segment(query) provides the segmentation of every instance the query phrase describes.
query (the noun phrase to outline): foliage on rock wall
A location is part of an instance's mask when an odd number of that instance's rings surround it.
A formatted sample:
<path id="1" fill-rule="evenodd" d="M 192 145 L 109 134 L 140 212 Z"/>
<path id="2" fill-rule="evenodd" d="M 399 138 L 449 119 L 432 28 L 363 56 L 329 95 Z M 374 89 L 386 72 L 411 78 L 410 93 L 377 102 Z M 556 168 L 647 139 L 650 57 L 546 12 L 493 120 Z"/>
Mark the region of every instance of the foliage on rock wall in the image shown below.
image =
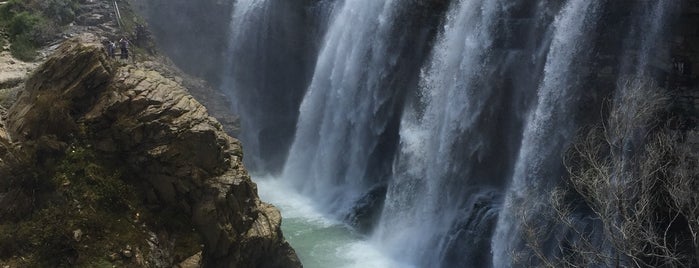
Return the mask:
<path id="1" fill-rule="evenodd" d="M 73 145 L 65 149 L 64 155 L 55 159 L 43 159 L 43 163 L 36 157 L 25 155 L 12 163 L 1 167 L 0 171 L 3 175 L 3 188 L 13 190 L 20 189 L 24 192 L 25 202 L 32 204 L 20 214 L 15 211 L 6 214 L 11 216 L 0 219 L 0 259 L 10 259 L 16 256 L 24 257 L 19 264 L 40 267 L 60 265 L 67 266 L 82 266 L 96 262 L 84 256 L 98 256 L 84 252 L 119 252 L 120 247 L 139 241 L 144 241 L 146 234 L 127 216 L 137 200 L 135 191 L 123 181 L 117 169 L 99 162 L 89 148 Z M 12 150 L 16 153 L 26 152 L 25 150 Z M 99 254 L 105 258 L 110 254 Z"/>
<path id="2" fill-rule="evenodd" d="M 141 267 L 152 265 L 155 261 L 148 241 L 154 241 L 152 230 L 161 230 L 167 226 L 167 231 L 179 234 L 177 244 L 172 244 L 172 254 L 179 257 L 173 261 L 179 261 L 200 251 L 198 236 L 192 230 L 191 223 L 178 212 L 153 210 L 146 207 L 144 194 L 117 163 L 102 159 L 87 145 L 74 142 L 59 153 L 59 157 L 47 159 L 26 154 L 26 149 L 9 149 L 14 157 L 2 157 L 7 161 L 0 166 L 0 192 L 20 191 L 20 199 L 11 201 L 30 205 L 9 211 L 7 206 L 0 209 L 0 250 L 0 263 L 32 267 L 93 267 L 98 266 Z M 41 150 L 28 150 L 36 152 Z"/>
<path id="3" fill-rule="evenodd" d="M 569 175 L 568 181 L 550 194 L 550 198 L 540 204 L 548 211 L 546 219 L 532 217 L 522 210 L 526 248 L 517 256 L 529 258 L 519 260 L 522 264 L 555 267 L 696 267 L 699 263 L 699 191 L 699 169 L 696 165 L 699 161 L 699 131 L 682 129 L 669 124 L 676 115 L 667 111 L 669 99 L 665 91 L 645 81 L 629 81 L 624 89 L 611 104 L 609 115 L 603 123 L 585 128 L 566 154 L 565 161 Z M 556 241 L 557 249 L 547 248 L 547 241 Z"/>

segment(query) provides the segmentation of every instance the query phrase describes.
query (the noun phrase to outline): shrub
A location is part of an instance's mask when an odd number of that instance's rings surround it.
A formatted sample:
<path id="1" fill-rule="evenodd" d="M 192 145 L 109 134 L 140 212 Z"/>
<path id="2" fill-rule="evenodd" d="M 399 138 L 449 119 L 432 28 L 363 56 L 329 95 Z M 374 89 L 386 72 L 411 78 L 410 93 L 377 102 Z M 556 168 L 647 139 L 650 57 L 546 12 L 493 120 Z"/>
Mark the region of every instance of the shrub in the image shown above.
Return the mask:
<path id="1" fill-rule="evenodd" d="M 9 20 L 8 29 L 8 33 L 12 36 L 16 36 L 33 32 L 38 25 L 42 20 L 42 18 L 36 15 L 30 13 L 25 11 L 14 16 Z"/>
<path id="2" fill-rule="evenodd" d="M 18 59 L 24 61 L 30 61 L 34 60 L 38 56 L 37 47 L 33 41 L 26 35 L 20 35 L 15 37 L 10 47 L 10 51 L 13 56 Z"/>
<path id="3" fill-rule="evenodd" d="M 21 12 L 26 10 L 26 8 L 22 1 L 18 0 L 11 0 L 4 4 L 5 5 L 0 6 L 0 22 L 7 22 L 11 20 L 15 15 Z"/>
<path id="4" fill-rule="evenodd" d="M 53 0 L 29 1 L 11 0 L 0 7 L 0 27 L 6 28 L 11 43 L 19 42 L 13 50 L 13 54 L 19 59 L 24 60 L 33 60 L 36 55 L 34 52 L 35 48 L 54 39 L 55 35 L 61 31 L 57 28 L 72 22 L 75 18 L 78 5 L 74 0 Z"/>
<path id="5" fill-rule="evenodd" d="M 630 81 L 611 108 L 607 121 L 581 132 L 580 136 L 571 146 L 565 157 L 565 162 L 569 175 L 568 183 L 554 190 L 550 195 L 546 217 L 552 225 L 540 224 L 541 215 L 523 217 L 525 239 L 527 246 L 522 256 L 534 256 L 541 265 L 551 267 L 694 267 L 699 263 L 699 195 L 696 190 L 699 186 L 699 169 L 695 166 L 699 159 L 699 133 L 695 131 L 684 132 L 666 127 L 663 119 L 667 116 L 664 111 L 668 104 L 668 98 L 662 89 L 657 88 L 650 83 Z M 559 248 L 553 253 L 545 248 L 550 234 L 555 234 Z M 569 233 L 552 232 L 555 225 Z M 587 223 L 581 223 L 581 215 L 590 215 Z"/>
<path id="6" fill-rule="evenodd" d="M 71 0 L 46 0 L 41 2 L 40 7 L 44 15 L 48 18 L 56 22 L 60 25 L 65 25 L 71 22 L 75 19 L 78 6 L 76 2 Z"/>

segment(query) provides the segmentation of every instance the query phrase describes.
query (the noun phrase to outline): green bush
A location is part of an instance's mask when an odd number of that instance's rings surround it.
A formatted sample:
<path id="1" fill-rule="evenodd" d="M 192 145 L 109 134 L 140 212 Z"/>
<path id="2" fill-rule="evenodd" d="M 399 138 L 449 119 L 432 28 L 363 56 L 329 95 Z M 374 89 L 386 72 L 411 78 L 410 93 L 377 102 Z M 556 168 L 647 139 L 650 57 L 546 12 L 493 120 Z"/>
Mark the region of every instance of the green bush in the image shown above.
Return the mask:
<path id="1" fill-rule="evenodd" d="M 13 54 L 19 59 L 24 60 L 33 60 L 36 56 L 35 52 L 36 48 L 54 39 L 55 35 L 61 31 L 58 28 L 71 22 L 75 19 L 78 6 L 77 2 L 73 0 L 51 0 L 33 1 L 11 0 L 0 7 L 0 27 L 5 29 L 9 37 L 10 42 L 14 44 Z M 14 45 L 15 42 L 19 43 Z"/>
<path id="2" fill-rule="evenodd" d="M 46 0 L 41 2 L 40 7 L 44 15 L 48 18 L 56 22 L 60 25 L 65 25 L 73 21 L 76 16 L 76 12 L 78 5 L 75 1 L 69 0 Z"/>
<path id="3" fill-rule="evenodd" d="M 26 8 L 22 1 L 18 0 L 10 0 L 5 4 L 1 6 L 0 7 L 0 22 L 7 22 L 11 20 L 15 15 L 23 11 L 26 11 Z"/>
<path id="4" fill-rule="evenodd" d="M 65 25 L 71 22 L 75 19 L 77 10 L 79 6 L 78 2 L 74 0 L 11 0 L 0 7 L 0 21 L 8 21 L 18 14 L 24 12 L 29 12 L 33 14 L 40 14 L 47 19 L 59 24 L 60 25 Z"/>
<path id="5" fill-rule="evenodd" d="M 10 49 L 11 54 L 16 58 L 23 61 L 31 61 L 35 59 L 38 55 L 37 46 L 28 36 L 23 34 L 15 37 L 11 44 Z"/>
<path id="6" fill-rule="evenodd" d="M 33 32 L 43 20 L 42 18 L 34 14 L 24 11 L 12 17 L 9 21 L 8 27 L 8 32 L 11 36 L 15 36 L 19 35 L 26 34 Z"/>

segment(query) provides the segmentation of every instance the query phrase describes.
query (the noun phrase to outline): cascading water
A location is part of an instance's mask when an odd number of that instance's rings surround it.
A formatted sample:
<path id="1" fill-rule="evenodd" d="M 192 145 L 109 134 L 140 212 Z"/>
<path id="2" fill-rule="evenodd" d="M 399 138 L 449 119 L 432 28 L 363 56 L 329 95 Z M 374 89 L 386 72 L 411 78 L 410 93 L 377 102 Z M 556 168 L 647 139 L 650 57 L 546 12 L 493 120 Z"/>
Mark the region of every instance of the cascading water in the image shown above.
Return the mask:
<path id="1" fill-rule="evenodd" d="M 596 14 L 594 4 L 577 1 L 570 2 L 551 26 L 552 31 L 532 32 L 530 39 L 547 40 L 551 35 L 553 40 L 541 42 L 515 50 L 494 46 L 497 35 L 497 23 L 516 9 L 529 9 L 529 24 L 547 23 L 546 5 L 527 6 L 523 3 L 488 1 L 462 1 L 452 14 L 430 65 L 423 78 L 423 99 L 427 107 L 421 118 L 415 120 L 411 113 L 403 122 L 401 133 L 403 149 L 397 164 L 377 238 L 386 243 L 388 248 L 400 248 L 396 255 L 414 256 L 422 266 L 438 263 L 448 266 L 490 266 L 489 249 L 500 200 L 512 172 L 517 176 L 528 176 L 539 179 L 552 178 L 551 174 L 543 172 L 561 165 L 555 163 L 567 137 L 565 131 L 571 132 L 569 99 L 576 88 L 576 77 L 584 77 L 583 73 L 570 63 L 584 64 L 578 54 L 587 49 L 583 41 L 591 39 L 590 29 L 594 29 L 595 17 L 589 17 L 588 12 Z M 516 162 L 510 157 L 516 150 L 521 131 L 520 114 L 526 114 L 529 108 L 519 102 L 536 92 L 538 81 L 519 80 L 517 85 L 501 85 L 502 69 L 509 69 L 508 76 L 523 77 L 540 69 L 541 60 L 521 60 L 520 55 L 544 55 L 547 50 L 546 66 L 538 94 L 539 103 L 525 130 L 519 157 Z M 496 257 L 494 266 L 503 266 Z M 505 225 L 517 223 L 505 220 Z M 466 247 L 461 241 L 471 241 Z M 425 253 L 424 248 L 434 249 Z M 508 171 L 514 165 L 514 171 Z"/>
<path id="2" fill-rule="evenodd" d="M 231 98 L 234 113 L 239 116 L 241 125 L 240 138 L 244 145 L 246 154 L 245 163 L 253 170 L 273 172 L 281 169 L 291 139 L 298 114 L 298 105 L 302 98 L 307 78 L 308 66 L 305 56 L 309 51 L 304 28 L 306 21 L 304 8 L 289 1 L 251 0 L 237 0 L 233 6 L 228 47 L 226 55 L 226 64 L 222 70 L 222 88 Z"/>
<path id="3" fill-rule="evenodd" d="M 332 212 L 342 208 L 358 197 L 370 182 L 364 180 L 369 156 L 377 145 L 376 136 L 382 132 L 386 122 L 374 119 L 376 111 L 392 96 L 383 93 L 376 88 L 383 72 L 395 63 L 394 55 L 387 55 L 386 38 L 393 19 L 393 1 L 346 1 L 329 28 L 321 51 L 318 57 L 315 74 L 300 109 L 300 115 L 295 138 L 282 176 L 298 184 L 304 193 L 312 195 L 322 204 L 327 205 Z"/>
<path id="4" fill-rule="evenodd" d="M 635 5 L 631 11 L 637 17 L 643 17 L 648 18 L 636 22 L 629 27 L 629 35 L 624 44 L 624 53 L 632 52 L 635 54 L 628 54 L 622 59 L 620 74 L 622 79 L 627 79 L 629 75 L 637 77 L 644 75 L 652 61 L 662 61 L 663 58 L 669 58 L 667 49 L 663 49 L 661 43 L 665 40 L 662 36 L 667 35 L 669 16 L 677 9 L 678 3 L 675 1 L 646 1 Z"/>
<path id="5" fill-rule="evenodd" d="M 371 262 L 378 266 L 459 267 L 515 267 L 511 253 L 523 246 L 521 223 L 517 210 L 526 209 L 535 216 L 550 191 L 565 175 L 560 157 L 580 125 L 599 119 L 597 105 L 588 111 L 581 109 L 586 103 L 597 103 L 618 91 L 616 84 L 625 76 L 645 74 L 654 63 L 653 52 L 658 50 L 673 7 L 665 1 L 632 1 L 621 5 L 618 1 L 556 0 L 463 0 L 441 1 L 357 0 L 315 1 L 311 9 L 297 1 L 237 0 L 233 11 L 228 59 L 223 88 L 228 89 L 242 120 L 241 137 L 252 172 L 273 173 L 287 155 L 280 177 L 261 182 L 261 191 L 271 191 L 270 198 L 284 202 L 278 189 L 295 192 L 290 199 L 308 199 L 315 207 L 310 220 L 299 220 L 298 209 L 288 208 L 295 230 L 287 235 L 314 249 L 307 259 L 329 254 L 315 246 L 323 243 L 298 237 L 303 233 L 326 234 L 342 241 L 360 239 L 355 233 L 338 235 L 337 220 L 345 219 L 353 210 L 372 209 L 381 213 L 360 228 L 368 232 L 372 247 L 361 244 L 364 249 L 377 250 L 400 261 Z M 317 225 L 318 212 L 334 220 Z M 449 5 L 443 20 L 430 17 L 444 15 L 436 7 Z M 310 20 L 318 32 L 303 31 Z M 552 239 L 563 233 L 565 228 L 558 228 Z M 359 206 L 369 198 L 370 208 Z M 323 262 L 311 262 L 310 266 L 323 266 Z M 273 181 L 283 182 L 283 186 L 275 187 Z M 428 15 L 418 12 L 427 7 Z M 666 58 L 667 51 L 655 58 Z"/>
<path id="6" fill-rule="evenodd" d="M 495 186 L 499 184 L 498 178 L 489 177 L 488 172 L 478 172 L 476 167 L 491 156 L 492 143 L 486 137 L 492 129 L 483 126 L 482 116 L 497 116 L 491 106 L 508 102 L 500 99 L 503 95 L 490 88 L 494 83 L 490 80 L 497 67 L 493 65 L 494 41 L 493 30 L 503 12 L 501 1 L 479 1 L 462 1 L 459 6 L 451 12 L 430 64 L 424 73 L 421 83 L 421 100 L 426 107 L 422 112 L 415 110 L 405 113 L 401 129 L 401 149 L 389 188 L 381 224 L 375 236 L 385 248 L 396 249 L 393 254 L 424 266 L 440 262 L 444 244 L 450 242 L 441 240 L 449 232 L 454 222 L 469 214 L 478 214 L 469 225 L 474 228 L 488 229 L 487 225 L 496 215 L 491 203 L 498 195 Z M 474 259 L 472 264 L 478 262 L 476 254 L 463 253 Z M 425 251 L 425 247 L 436 250 Z"/>
<path id="7" fill-rule="evenodd" d="M 518 220 L 515 215 L 517 210 L 526 209 L 536 209 L 536 203 L 545 201 L 545 193 L 551 190 L 551 184 L 563 177 L 561 157 L 565 146 L 571 139 L 576 127 L 574 117 L 575 99 L 579 94 L 582 79 L 586 77 L 584 67 L 588 64 L 595 27 L 600 15 L 601 1 L 572 0 L 568 2 L 554 22 L 553 40 L 548 54 L 544 77 L 538 92 L 538 100 L 535 110 L 528 118 L 510 187 L 499 217 L 493 241 L 493 263 L 495 267 L 506 267 L 511 265 L 509 256 L 520 239 L 518 227 Z M 523 207 L 524 199 L 528 199 L 529 207 Z"/>
<path id="8" fill-rule="evenodd" d="M 301 106 L 297 130 L 282 177 L 293 182 L 300 191 L 315 198 L 326 211 L 338 214 L 347 213 L 354 202 L 370 188 L 385 181 L 392 159 L 397 136 L 396 132 L 405 95 L 415 79 L 411 78 L 419 68 L 420 49 L 416 44 L 427 42 L 424 34 L 420 34 L 420 28 L 406 30 L 399 28 L 397 22 L 405 21 L 409 13 L 401 1 L 354 0 L 341 3 L 328 29 L 316 63 L 314 75 Z"/>

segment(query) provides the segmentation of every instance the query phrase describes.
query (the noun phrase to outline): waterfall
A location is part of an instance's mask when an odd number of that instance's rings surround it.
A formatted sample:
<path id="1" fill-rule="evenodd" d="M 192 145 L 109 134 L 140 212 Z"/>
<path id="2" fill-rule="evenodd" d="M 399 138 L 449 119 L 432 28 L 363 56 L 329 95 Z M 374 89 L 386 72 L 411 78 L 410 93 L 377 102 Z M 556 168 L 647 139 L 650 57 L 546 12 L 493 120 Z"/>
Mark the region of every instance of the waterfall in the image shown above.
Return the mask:
<path id="1" fill-rule="evenodd" d="M 535 4 L 509 1 L 460 1 L 449 15 L 444 32 L 421 81 L 425 112 L 406 113 L 401 128 L 401 150 L 389 189 L 381 225 L 374 237 L 388 248 L 396 249 L 395 256 L 411 256 L 421 267 L 440 262 L 445 266 L 489 266 L 491 236 L 502 231 L 494 228 L 500 209 L 500 201 L 511 179 L 532 181 L 553 179 L 545 170 L 557 168 L 561 149 L 572 132 L 570 105 L 580 80 L 586 74 L 570 62 L 584 64 L 584 53 L 588 50 L 599 4 L 573 1 L 564 7 L 552 24 L 547 12 L 550 7 L 544 3 Z M 514 49 L 502 45 L 502 29 L 523 22 L 531 27 L 519 42 L 533 41 Z M 529 112 L 532 97 L 538 100 L 530 116 L 521 116 Z M 508 83 L 503 82 L 503 75 L 519 79 Z M 504 266 L 497 257 L 491 263 L 498 267 Z M 501 220 L 499 226 L 517 223 Z M 503 26 L 503 18 L 513 18 Z M 539 71 L 543 72 L 543 77 L 536 77 Z M 520 156 L 513 158 L 519 148 Z"/>
<path id="2" fill-rule="evenodd" d="M 574 104 L 582 79 L 585 75 L 583 66 L 587 65 L 594 36 L 593 31 L 600 15 L 600 1 L 573 0 L 569 1 L 555 20 L 553 38 L 547 59 L 544 78 L 538 92 L 538 100 L 535 109 L 527 121 L 511 184 L 500 214 L 493 240 L 493 263 L 495 267 L 510 267 L 510 255 L 520 238 L 519 221 L 516 210 L 527 210 L 536 209 L 537 202 L 546 202 L 546 193 L 551 191 L 551 183 L 562 177 L 561 158 L 566 143 L 570 141 L 575 130 L 573 111 Z"/>
<path id="3" fill-rule="evenodd" d="M 314 196 L 317 201 L 333 211 L 340 209 L 355 200 L 369 184 L 364 178 L 368 163 L 368 157 L 377 144 L 376 136 L 380 134 L 387 123 L 376 115 L 381 105 L 392 97 L 376 88 L 381 76 L 396 62 L 395 55 L 388 54 L 386 44 L 394 10 L 392 1 L 345 1 L 329 27 L 317 60 L 314 75 L 300 108 L 300 116 L 294 141 L 282 176 L 301 187 L 304 193 Z"/>
<path id="4" fill-rule="evenodd" d="M 411 13 L 401 1 L 349 0 L 339 3 L 325 36 L 316 62 L 314 74 L 302 103 L 296 133 L 282 176 L 304 194 L 314 197 L 326 211 L 339 215 L 346 213 L 367 190 L 381 184 L 387 179 L 397 138 L 397 127 L 406 93 L 412 86 L 413 77 L 419 68 L 420 49 L 416 49 L 416 44 L 425 43 L 425 34 L 419 34 L 419 27 L 396 30 L 398 22 L 404 22 Z"/>
<path id="5" fill-rule="evenodd" d="M 311 8 L 295 1 L 236 0 L 232 16 L 223 87 L 229 93 L 241 118 L 241 135 L 248 163 L 256 172 L 282 173 L 277 177 L 289 185 L 289 190 L 313 201 L 319 211 L 343 221 L 356 210 L 371 215 L 370 224 L 351 222 L 385 253 L 400 261 L 420 267 L 519 267 L 512 253 L 525 247 L 522 210 L 534 217 L 545 214 L 543 206 L 553 189 L 566 179 L 562 156 L 580 126 L 602 120 L 599 115 L 603 100 L 623 94 L 618 85 L 630 77 L 640 77 L 666 67 L 670 52 L 667 43 L 667 26 L 678 5 L 667 1 L 563 0 L 468 0 L 434 1 L 372 0 L 311 1 Z M 550 243 L 570 232 L 560 225 L 550 232 Z M 579 223 L 584 226 L 589 215 L 580 215 Z M 554 255 L 561 252 L 548 248 L 543 252 Z"/>
<path id="6" fill-rule="evenodd" d="M 401 146 L 392 181 L 389 185 L 383 217 L 374 238 L 386 248 L 395 249 L 395 256 L 409 257 L 409 261 L 426 266 L 439 262 L 439 236 L 445 236 L 453 221 L 458 221 L 462 213 L 481 213 L 482 220 L 487 222 L 495 213 L 488 204 L 498 194 L 485 182 L 486 178 L 470 177 L 466 174 L 474 174 L 473 170 L 487 152 L 489 144 L 483 136 L 487 133 L 475 130 L 481 116 L 489 113 L 490 100 L 499 94 L 488 87 L 488 70 L 483 66 L 489 66 L 489 54 L 493 48 L 494 37 L 491 32 L 502 12 L 499 8 L 502 1 L 463 1 L 459 7 L 448 14 L 448 21 L 429 65 L 423 73 L 421 81 L 422 105 L 426 106 L 422 115 L 414 109 L 404 115 L 400 131 Z M 472 163 L 459 161 L 464 159 L 455 158 L 456 154 L 471 158 Z M 461 206 L 472 207 L 473 211 L 459 212 Z M 434 250 L 425 251 L 426 247 Z"/>
<path id="7" fill-rule="evenodd" d="M 226 64 L 222 69 L 222 90 L 229 95 L 233 106 L 233 112 L 240 117 L 240 138 L 244 145 L 246 166 L 253 171 L 274 173 L 280 170 L 292 139 L 298 114 L 298 106 L 304 93 L 309 67 L 305 56 L 310 53 L 310 38 L 303 25 L 307 24 L 304 7 L 287 1 L 253 0 L 237 0 L 233 6 L 227 52 L 225 54 Z"/>
<path id="8" fill-rule="evenodd" d="M 631 11 L 635 17 L 646 18 L 635 21 L 628 26 L 629 35 L 624 42 L 624 57 L 621 64 L 621 73 L 622 78 L 627 79 L 626 75 L 638 77 L 645 75 L 648 70 L 648 66 L 653 62 L 657 65 L 660 65 L 663 58 L 668 58 L 669 51 L 660 44 L 665 40 L 662 36 L 667 34 L 669 17 L 678 7 L 677 1 L 649 1 L 636 4 Z"/>

